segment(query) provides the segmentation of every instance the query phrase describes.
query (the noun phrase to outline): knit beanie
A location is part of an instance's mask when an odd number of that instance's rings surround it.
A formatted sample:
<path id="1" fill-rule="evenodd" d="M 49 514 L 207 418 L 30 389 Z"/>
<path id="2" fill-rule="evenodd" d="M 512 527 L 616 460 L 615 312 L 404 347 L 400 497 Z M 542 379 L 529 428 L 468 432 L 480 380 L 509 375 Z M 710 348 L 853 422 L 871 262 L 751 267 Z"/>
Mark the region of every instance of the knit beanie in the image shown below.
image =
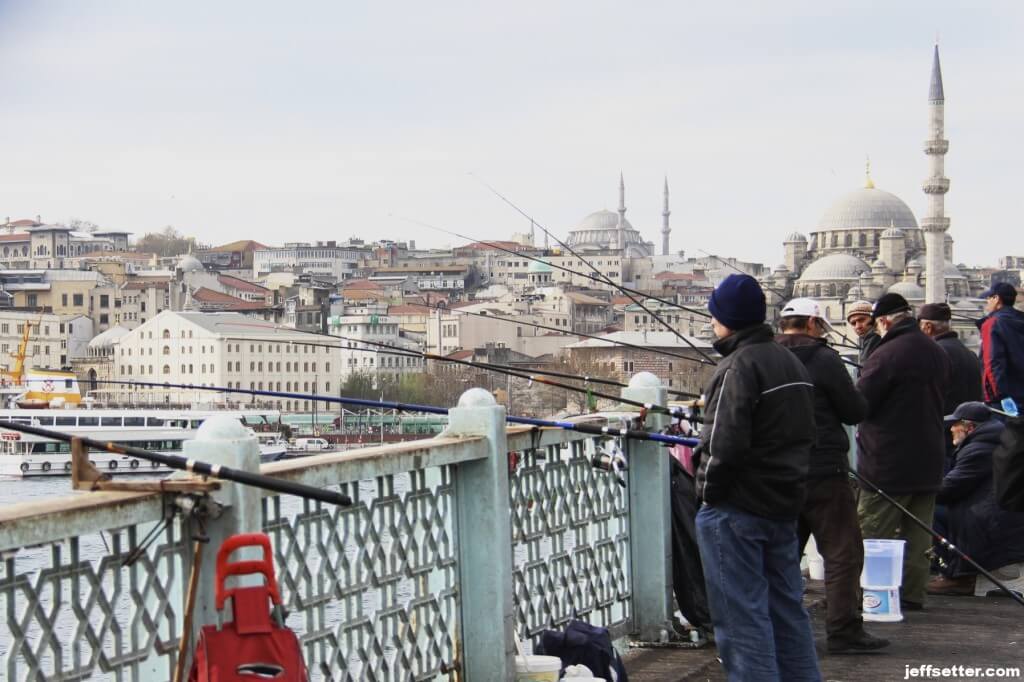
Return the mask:
<path id="1" fill-rule="evenodd" d="M 707 306 L 713 317 L 730 329 L 736 331 L 764 322 L 766 317 L 766 301 L 764 293 L 756 280 L 749 275 L 732 274 L 725 278 L 712 293 Z"/>

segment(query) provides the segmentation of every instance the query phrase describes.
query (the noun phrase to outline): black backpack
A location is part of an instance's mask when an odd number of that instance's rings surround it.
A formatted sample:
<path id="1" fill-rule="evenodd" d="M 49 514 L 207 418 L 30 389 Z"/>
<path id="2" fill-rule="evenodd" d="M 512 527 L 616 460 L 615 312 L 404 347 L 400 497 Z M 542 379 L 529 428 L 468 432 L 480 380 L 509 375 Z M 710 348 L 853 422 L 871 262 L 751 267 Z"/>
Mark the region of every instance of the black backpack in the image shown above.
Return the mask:
<path id="1" fill-rule="evenodd" d="M 993 452 L 992 459 L 993 473 L 996 501 L 1000 508 L 1012 512 L 1024 512 L 1024 417 L 1007 417 L 1006 427 L 1002 434 L 1000 443 Z"/>
<path id="2" fill-rule="evenodd" d="M 606 628 L 594 626 L 578 620 L 574 620 L 569 623 L 564 632 L 545 630 L 542 634 L 536 653 L 554 656 L 561 658 L 563 672 L 567 666 L 582 664 L 588 667 L 595 677 L 603 678 L 608 682 L 628 682 L 626 671 L 621 659 L 612 645 L 609 633 Z"/>

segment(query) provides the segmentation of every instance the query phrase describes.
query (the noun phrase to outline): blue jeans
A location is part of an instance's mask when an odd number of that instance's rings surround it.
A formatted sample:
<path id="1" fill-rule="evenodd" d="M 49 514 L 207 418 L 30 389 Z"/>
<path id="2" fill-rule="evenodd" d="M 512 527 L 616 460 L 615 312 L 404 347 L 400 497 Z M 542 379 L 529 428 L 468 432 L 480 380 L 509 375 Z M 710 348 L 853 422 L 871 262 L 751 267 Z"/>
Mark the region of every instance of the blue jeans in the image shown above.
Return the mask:
<path id="1" fill-rule="evenodd" d="M 776 521 L 754 515 L 727 504 L 705 505 L 697 513 L 696 526 L 716 643 L 730 682 L 820 682 L 821 676 L 818 668 L 810 619 L 802 603 L 803 588 L 798 559 L 796 523 Z"/>

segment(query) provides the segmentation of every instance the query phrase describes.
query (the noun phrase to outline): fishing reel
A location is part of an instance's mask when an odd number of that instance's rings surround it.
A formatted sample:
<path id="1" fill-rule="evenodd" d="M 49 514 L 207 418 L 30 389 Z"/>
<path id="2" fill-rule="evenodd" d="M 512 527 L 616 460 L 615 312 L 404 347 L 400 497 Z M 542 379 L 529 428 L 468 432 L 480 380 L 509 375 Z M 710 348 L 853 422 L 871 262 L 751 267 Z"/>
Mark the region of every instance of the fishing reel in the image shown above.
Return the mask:
<path id="1" fill-rule="evenodd" d="M 617 441 L 608 441 L 601 444 L 600 448 L 595 454 L 592 460 L 592 466 L 597 469 L 601 470 L 613 475 L 620 486 L 626 487 L 626 483 L 624 472 L 628 471 L 628 463 Z"/>

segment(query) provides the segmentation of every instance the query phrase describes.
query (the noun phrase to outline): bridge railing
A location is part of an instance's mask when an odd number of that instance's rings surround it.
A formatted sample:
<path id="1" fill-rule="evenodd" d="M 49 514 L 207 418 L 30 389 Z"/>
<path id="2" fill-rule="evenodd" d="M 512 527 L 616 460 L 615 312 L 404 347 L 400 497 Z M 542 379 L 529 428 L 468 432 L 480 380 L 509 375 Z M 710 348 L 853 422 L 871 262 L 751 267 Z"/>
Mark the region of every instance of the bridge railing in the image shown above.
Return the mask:
<path id="1" fill-rule="evenodd" d="M 671 608 L 668 462 L 660 445 L 637 441 L 625 443 L 630 463 L 625 486 L 591 464 L 595 453 L 618 442 L 559 429 L 505 428 L 504 411 L 487 392 L 472 388 L 451 411 L 448 430 L 437 438 L 262 465 L 261 472 L 322 487 L 340 487 L 354 499 L 345 509 L 226 483 L 214 496 L 220 513 L 197 518 L 181 513 L 193 506 L 169 496 L 125 493 L 91 493 L 0 508 L 0 676 L 12 680 L 73 679 L 171 680 L 183 627 L 185 594 L 195 559 L 199 570 L 193 626 L 216 622 L 213 598 L 214 547 L 232 533 L 264 530 L 272 539 L 283 600 L 314 679 L 341 680 L 435 679 L 459 671 L 459 680 L 511 679 L 516 638 L 526 641 L 575 617 L 610 628 L 614 636 L 657 640 L 667 630 Z M 257 447 L 232 421 L 211 420 L 187 446 L 186 456 L 253 470 L 259 468 Z M 664 401 L 664 391 L 641 374 L 623 395 L 648 402 Z M 195 539 L 201 534 L 211 538 L 197 556 Z M 648 427 L 662 426 L 649 414 Z"/>

